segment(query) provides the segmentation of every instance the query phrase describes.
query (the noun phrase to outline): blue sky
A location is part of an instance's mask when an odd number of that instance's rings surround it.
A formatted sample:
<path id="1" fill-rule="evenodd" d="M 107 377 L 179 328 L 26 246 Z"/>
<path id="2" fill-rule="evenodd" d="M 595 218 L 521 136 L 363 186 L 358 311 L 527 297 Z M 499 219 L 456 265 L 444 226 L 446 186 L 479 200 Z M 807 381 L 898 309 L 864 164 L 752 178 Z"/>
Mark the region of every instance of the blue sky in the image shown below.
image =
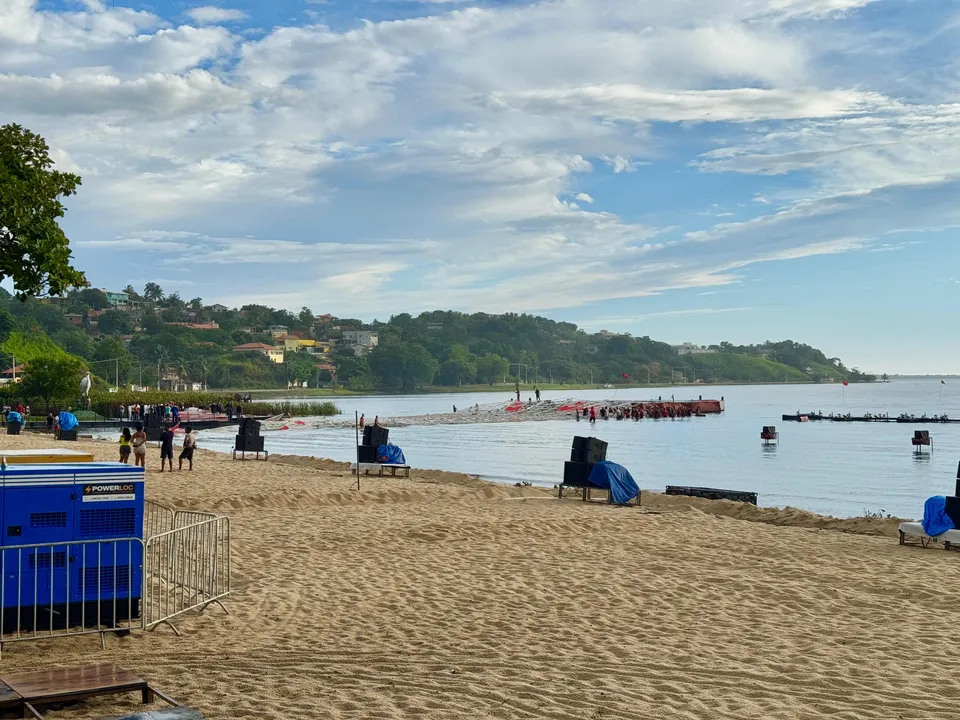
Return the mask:
<path id="1" fill-rule="evenodd" d="M 610 329 L 675 342 L 751 342 L 789 338 L 815 345 L 865 370 L 912 373 L 960 373 L 960 342 L 951 336 L 960 306 L 960 62 L 960 12 L 952 1 L 919 0 L 553 0 L 549 2 L 381 0 L 175 2 L 8 0 L 0 10 L 0 123 L 18 122 L 47 136 L 59 166 L 82 174 L 83 187 L 64 220 L 78 262 L 94 285 L 113 288 L 155 281 L 183 296 L 234 305 L 250 301 L 370 319 L 434 309 L 531 312 L 576 322 L 589 330 Z"/>

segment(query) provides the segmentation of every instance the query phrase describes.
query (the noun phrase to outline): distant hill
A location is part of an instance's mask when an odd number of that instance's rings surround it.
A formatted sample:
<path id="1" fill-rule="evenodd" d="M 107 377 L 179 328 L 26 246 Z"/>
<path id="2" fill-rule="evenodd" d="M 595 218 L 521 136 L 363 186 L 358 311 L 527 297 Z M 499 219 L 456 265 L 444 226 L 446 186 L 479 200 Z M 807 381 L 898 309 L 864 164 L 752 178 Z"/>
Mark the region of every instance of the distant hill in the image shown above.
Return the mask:
<path id="1" fill-rule="evenodd" d="M 427 386 L 455 386 L 517 381 L 562 384 L 714 383 L 733 382 L 871 382 L 876 379 L 810 346 L 789 340 L 752 345 L 674 346 L 652 339 L 608 332 L 588 333 L 573 324 L 525 314 L 469 314 L 447 311 L 395 315 L 385 322 L 317 316 L 307 307 L 296 313 L 253 304 L 234 309 L 164 294 L 160 287 L 150 283 L 141 295 L 129 288 L 122 294 L 86 289 L 59 299 L 17 301 L 8 295 L 0 296 L 0 350 L 5 356 L 59 348 L 86 361 L 94 373 L 113 380 L 119 370 L 121 383 L 156 384 L 157 377 L 205 383 L 212 387 L 251 388 L 285 387 L 288 382 L 338 384 L 359 391 L 410 391 Z M 286 347 L 282 364 L 271 358 L 252 344 Z"/>

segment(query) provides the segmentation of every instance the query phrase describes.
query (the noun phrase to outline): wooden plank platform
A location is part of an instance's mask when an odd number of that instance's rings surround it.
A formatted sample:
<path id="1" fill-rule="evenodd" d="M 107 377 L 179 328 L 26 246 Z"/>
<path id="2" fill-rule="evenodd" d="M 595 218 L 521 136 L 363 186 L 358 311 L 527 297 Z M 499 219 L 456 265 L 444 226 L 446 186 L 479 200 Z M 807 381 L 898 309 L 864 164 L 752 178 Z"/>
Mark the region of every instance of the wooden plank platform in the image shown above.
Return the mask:
<path id="1" fill-rule="evenodd" d="M 85 700 L 96 696 L 140 692 L 143 703 L 151 703 L 157 695 L 175 707 L 180 705 L 162 693 L 151 688 L 148 683 L 131 672 L 112 664 L 102 664 L 70 668 L 10 674 L 0 677 L 0 683 L 5 684 L 6 692 L 0 686 L 0 702 L 7 692 L 8 707 L 17 707 L 37 718 L 43 717 L 34 707 L 49 704 Z"/>
<path id="2" fill-rule="evenodd" d="M 9 708 L 18 708 L 22 706 L 22 697 L 11 688 L 4 683 L 0 682 L 0 712 Z"/>

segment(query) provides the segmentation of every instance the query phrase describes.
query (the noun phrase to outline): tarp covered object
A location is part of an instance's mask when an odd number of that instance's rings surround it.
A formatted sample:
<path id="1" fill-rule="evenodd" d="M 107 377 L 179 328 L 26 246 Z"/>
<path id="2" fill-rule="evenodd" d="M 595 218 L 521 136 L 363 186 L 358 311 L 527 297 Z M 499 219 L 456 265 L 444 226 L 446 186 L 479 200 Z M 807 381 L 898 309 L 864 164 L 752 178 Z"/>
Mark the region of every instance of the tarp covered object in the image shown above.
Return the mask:
<path id="1" fill-rule="evenodd" d="M 620 504 L 625 504 L 636 498 L 640 491 L 638 486 L 627 469 L 615 463 L 605 461 L 595 463 L 588 478 L 588 482 L 600 488 L 610 490 L 613 502 Z"/>
<path id="2" fill-rule="evenodd" d="M 406 461 L 401 448 L 394 445 L 383 445 L 378 448 L 377 456 L 382 463 L 389 464 L 406 465 Z"/>
<path id="3" fill-rule="evenodd" d="M 925 533 L 931 537 L 936 537 L 954 528 L 953 520 L 947 515 L 945 510 L 946 498 L 943 496 L 935 496 L 927 499 L 924 506 L 924 515 L 922 523 Z"/>
<path id="4" fill-rule="evenodd" d="M 7 413 L 7 422 L 15 422 L 22 423 L 22 416 L 19 412 L 15 411 L 11 411 Z"/>
<path id="5" fill-rule="evenodd" d="M 79 424 L 75 416 L 71 413 L 65 411 L 59 412 L 58 421 L 60 429 L 67 431 L 77 428 Z"/>

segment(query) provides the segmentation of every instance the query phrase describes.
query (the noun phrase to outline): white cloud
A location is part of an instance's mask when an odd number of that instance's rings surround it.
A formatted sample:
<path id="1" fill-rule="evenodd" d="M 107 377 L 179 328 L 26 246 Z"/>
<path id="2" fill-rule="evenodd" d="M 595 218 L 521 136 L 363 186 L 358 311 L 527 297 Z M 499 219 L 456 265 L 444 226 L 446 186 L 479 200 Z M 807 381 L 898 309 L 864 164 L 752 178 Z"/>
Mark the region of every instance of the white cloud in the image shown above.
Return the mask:
<path id="1" fill-rule="evenodd" d="M 423 17 L 358 25 L 342 31 L 323 25 L 277 26 L 260 37 L 232 32 L 216 24 L 242 19 L 240 11 L 205 6 L 186 11 L 198 27 L 130 9 L 97 6 L 76 12 L 41 11 L 32 0 L 8 0 L 0 9 L 0 123 L 15 119 L 47 136 L 61 165 L 78 169 L 85 182 L 66 219 L 81 261 L 109 277 L 176 267 L 214 299 L 238 298 L 236 287 L 293 307 L 322 301 L 344 315 L 446 307 L 492 310 L 544 310 L 607 299 L 734 283 L 747 264 L 854 250 L 890 232 L 949 226 L 958 220 L 945 194 L 956 189 L 953 171 L 960 166 L 960 110 L 951 104 L 914 104 L 879 91 L 869 80 L 845 85 L 824 81 L 817 33 L 839 16 L 851 17 L 867 0 L 678 0 L 671 2 L 557 0 L 476 8 L 450 3 L 425 4 Z M 803 177 L 803 181 L 748 191 L 741 223 L 725 222 L 692 234 L 671 227 L 643 200 L 642 183 L 657 182 L 665 159 L 688 171 Z M 616 199 L 625 187 L 638 199 L 624 216 L 595 210 L 582 176 L 607 167 Z"/>
<path id="2" fill-rule="evenodd" d="M 245 12 L 235 9 L 221 8 L 213 6 L 199 6 L 187 10 L 186 14 L 196 22 L 206 24 L 246 20 L 248 16 Z"/>

